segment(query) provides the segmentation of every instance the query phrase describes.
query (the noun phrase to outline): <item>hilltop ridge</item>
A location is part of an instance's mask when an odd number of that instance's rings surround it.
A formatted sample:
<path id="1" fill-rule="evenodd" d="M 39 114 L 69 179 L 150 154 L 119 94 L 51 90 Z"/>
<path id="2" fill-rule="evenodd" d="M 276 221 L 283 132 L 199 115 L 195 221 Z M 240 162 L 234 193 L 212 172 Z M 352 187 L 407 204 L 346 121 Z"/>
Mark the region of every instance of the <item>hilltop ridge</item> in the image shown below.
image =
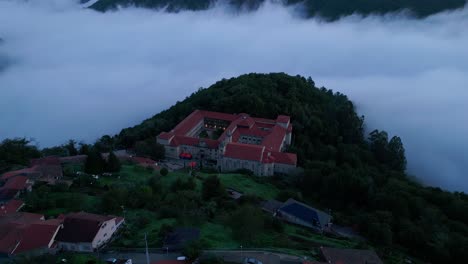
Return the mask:
<path id="1" fill-rule="evenodd" d="M 286 6 L 297 5 L 302 5 L 304 15 L 309 18 L 317 16 L 329 21 L 337 20 L 341 17 L 356 14 L 365 16 L 373 14 L 381 15 L 393 12 L 407 11 L 415 17 L 422 18 L 441 12 L 465 7 L 466 0 L 383 0 L 377 1 L 373 0 L 283 0 L 277 1 Z M 158 9 L 164 8 L 170 12 L 176 12 L 184 10 L 205 10 L 219 3 L 228 5 L 238 10 L 256 10 L 267 0 L 99 0 L 90 7 L 99 11 L 106 11 L 114 9 L 120 6 L 133 6 Z"/>

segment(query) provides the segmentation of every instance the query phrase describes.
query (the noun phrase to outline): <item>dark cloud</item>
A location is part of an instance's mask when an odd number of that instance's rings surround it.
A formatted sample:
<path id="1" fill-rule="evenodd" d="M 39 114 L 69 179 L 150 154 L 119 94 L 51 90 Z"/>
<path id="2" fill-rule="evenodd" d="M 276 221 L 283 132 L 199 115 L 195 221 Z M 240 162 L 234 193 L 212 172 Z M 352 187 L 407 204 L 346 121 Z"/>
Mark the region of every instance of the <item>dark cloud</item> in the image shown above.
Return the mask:
<path id="1" fill-rule="evenodd" d="M 465 102 L 468 97 L 468 26 L 468 10 L 440 14 L 423 20 L 413 20 L 397 14 L 383 17 L 348 17 L 333 23 L 324 23 L 314 20 L 304 20 L 294 16 L 290 10 L 269 3 L 253 13 L 233 14 L 220 7 L 208 11 L 171 14 L 140 9 L 127 9 L 104 14 L 82 9 L 73 1 L 54 0 L 32 1 L 0 1 L 0 31 L 6 43 L 0 48 L 0 54 L 7 54 L 12 63 L 0 76 L 0 138 L 20 136 L 34 137 L 44 146 L 62 143 L 69 138 L 94 141 L 99 135 L 117 133 L 121 128 L 135 124 L 180 100 L 201 86 L 206 87 L 217 80 L 249 72 L 283 72 L 312 76 L 316 83 L 346 94 L 357 104 L 360 113 L 366 115 L 368 129 L 379 128 L 402 137 L 408 153 L 409 172 L 422 177 L 425 182 L 453 190 L 468 191 L 467 166 L 468 128 L 464 115 L 468 112 Z"/>

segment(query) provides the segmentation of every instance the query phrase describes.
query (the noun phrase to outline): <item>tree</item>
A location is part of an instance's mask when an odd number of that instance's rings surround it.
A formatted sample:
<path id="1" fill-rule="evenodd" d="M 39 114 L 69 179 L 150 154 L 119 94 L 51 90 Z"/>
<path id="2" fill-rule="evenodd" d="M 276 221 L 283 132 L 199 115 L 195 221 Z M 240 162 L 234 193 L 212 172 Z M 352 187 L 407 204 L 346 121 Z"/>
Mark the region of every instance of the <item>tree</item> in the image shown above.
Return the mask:
<path id="1" fill-rule="evenodd" d="M 70 139 L 66 145 L 64 147 L 67 149 L 68 153 L 69 156 L 73 156 L 78 155 L 78 150 L 76 148 L 76 141 L 71 139 Z"/>
<path id="2" fill-rule="evenodd" d="M 100 152 L 109 152 L 113 150 L 115 145 L 114 142 L 114 138 L 108 135 L 104 135 L 94 144 L 94 148 L 95 148 Z"/>
<path id="3" fill-rule="evenodd" d="M 85 172 L 91 174 L 100 174 L 104 172 L 106 165 L 106 163 L 102 156 L 96 149 L 92 149 L 88 154 L 88 155 L 85 162 Z"/>
<path id="4" fill-rule="evenodd" d="M 220 179 L 215 175 L 212 175 L 203 180 L 202 191 L 202 196 L 204 200 L 209 200 L 215 198 L 223 197 L 225 195 L 225 191 L 224 187 L 221 183 Z"/>
<path id="5" fill-rule="evenodd" d="M 119 172 L 121 168 L 121 164 L 120 161 L 114 153 L 115 152 L 110 152 L 108 157 L 106 169 L 107 172 Z"/>
<path id="6" fill-rule="evenodd" d="M 0 161 L 0 165 L 3 167 L 0 167 L 0 173 L 12 169 L 16 165 L 28 166 L 31 159 L 35 158 L 39 158 L 41 154 L 36 146 L 32 145 L 32 141 L 24 138 L 17 138 L 13 139 L 7 139 L 3 140 L 0 144 Z"/>
<path id="7" fill-rule="evenodd" d="M 388 145 L 390 164 L 389 163 L 390 168 L 402 172 L 406 170 L 407 161 L 405 155 L 405 150 L 402 142 L 400 138 L 396 136 L 393 136 Z"/>
<path id="8" fill-rule="evenodd" d="M 89 151 L 90 153 L 90 147 L 91 149 L 90 145 L 86 144 L 82 142 L 78 145 L 80 146 L 79 150 L 79 154 L 82 155 L 88 155 Z"/>
<path id="9" fill-rule="evenodd" d="M 388 136 L 387 132 L 383 131 L 375 130 L 370 133 L 369 141 L 370 139 L 370 147 L 375 156 L 378 161 L 382 163 L 386 163 L 388 160 Z"/>
<path id="10" fill-rule="evenodd" d="M 200 241 L 191 241 L 185 246 L 182 253 L 185 256 L 190 260 L 194 261 L 195 260 L 199 257 L 202 252 L 202 246 Z"/>
<path id="11" fill-rule="evenodd" d="M 235 238 L 239 241 L 244 243 L 251 244 L 254 240 L 257 235 L 263 232 L 264 226 L 264 221 L 262 213 L 258 208 L 251 206 L 243 206 L 234 212 L 231 217 L 229 221 Z"/>
<path id="12" fill-rule="evenodd" d="M 54 146 L 56 147 L 45 148 L 41 150 L 41 154 L 44 156 L 58 156 L 63 157 L 68 156 L 68 151 L 65 147 L 61 146 Z"/>
<path id="13" fill-rule="evenodd" d="M 152 159 L 157 160 L 164 159 L 165 155 L 165 150 L 164 146 L 156 142 L 157 141 L 153 138 L 149 138 L 149 139 L 143 141 L 139 141 L 135 144 L 134 149 L 134 150 L 138 156 L 148 157 Z"/>
<path id="14" fill-rule="evenodd" d="M 122 206 L 123 206 L 127 203 L 128 199 L 128 192 L 124 189 L 120 188 L 116 188 L 108 191 L 103 195 L 102 200 L 102 206 L 105 211 L 109 213 L 119 213 L 123 210 Z"/>

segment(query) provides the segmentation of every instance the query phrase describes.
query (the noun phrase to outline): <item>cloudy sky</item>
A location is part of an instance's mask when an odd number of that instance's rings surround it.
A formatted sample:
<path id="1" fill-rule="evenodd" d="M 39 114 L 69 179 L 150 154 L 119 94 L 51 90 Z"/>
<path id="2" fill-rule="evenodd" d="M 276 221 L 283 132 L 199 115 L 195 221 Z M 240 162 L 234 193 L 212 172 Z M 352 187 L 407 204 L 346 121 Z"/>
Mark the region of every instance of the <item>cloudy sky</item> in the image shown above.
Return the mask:
<path id="1" fill-rule="evenodd" d="M 380 128 L 402 137 L 407 150 L 409 172 L 423 178 L 424 182 L 452 190 L 468 191 L 468 48 L 468 9 L 439 14 L 423 20 L 413 20 L 398 14 L 381 17 L 360 18 L 354 15 L 333 23 L 299 19 L 291 10 L 270 4 L 263 6 L 259 11 L 245 14 L 233 14 L 221 7 L 201 12 L 185 12 L 174 14 L 131 8 L 103 14 L 81 8 L 72 0 L 0 0 L 0 37 L 5 41 L 0 47 L 0 62 L 7 61 L 9 65 L 0 75 L 0 138 L 24 136 L 36 138 L 41 147 L 62 143 L 71 138 L 91 142 L 101 135 L 117 133 L 121 128 L 133 125 L 184 98 L 199 87 L 206 87 L 218 80 L 250 72 L 283 72 L 311 76 L 317 84 L 347 94 L 356 104 L 360 113 L 366 116 L 368 129 Z"/>

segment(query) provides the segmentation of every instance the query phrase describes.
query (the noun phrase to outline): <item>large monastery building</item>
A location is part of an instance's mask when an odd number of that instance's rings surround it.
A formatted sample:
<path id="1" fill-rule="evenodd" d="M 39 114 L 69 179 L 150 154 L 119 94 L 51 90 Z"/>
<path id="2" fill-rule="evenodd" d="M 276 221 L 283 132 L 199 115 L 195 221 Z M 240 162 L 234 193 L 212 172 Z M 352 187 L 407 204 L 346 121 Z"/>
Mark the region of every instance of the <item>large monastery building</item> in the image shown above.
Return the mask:
<path id="1" fill-rule="evenodd" d="M 296 154 L 284 152 L 291 143 L 292 126 L 289 116 L 280 115 L 275 120 L 251 117 L 247 114 L 230 114 L 206 111 L 196 110 L 169 132 L 163 132 L 157 136 L 157 142 L 165 146 L 167 158 L 178 158 L 185 155 L 189 155 L 196 159 L 211 161 L 220 171 L 227 172 L 242 169 L 249 169 L 259 176 L 269 176 L 276 174 L 289 173 L 295 169 L 297 164 L 297 158 Z"/>

